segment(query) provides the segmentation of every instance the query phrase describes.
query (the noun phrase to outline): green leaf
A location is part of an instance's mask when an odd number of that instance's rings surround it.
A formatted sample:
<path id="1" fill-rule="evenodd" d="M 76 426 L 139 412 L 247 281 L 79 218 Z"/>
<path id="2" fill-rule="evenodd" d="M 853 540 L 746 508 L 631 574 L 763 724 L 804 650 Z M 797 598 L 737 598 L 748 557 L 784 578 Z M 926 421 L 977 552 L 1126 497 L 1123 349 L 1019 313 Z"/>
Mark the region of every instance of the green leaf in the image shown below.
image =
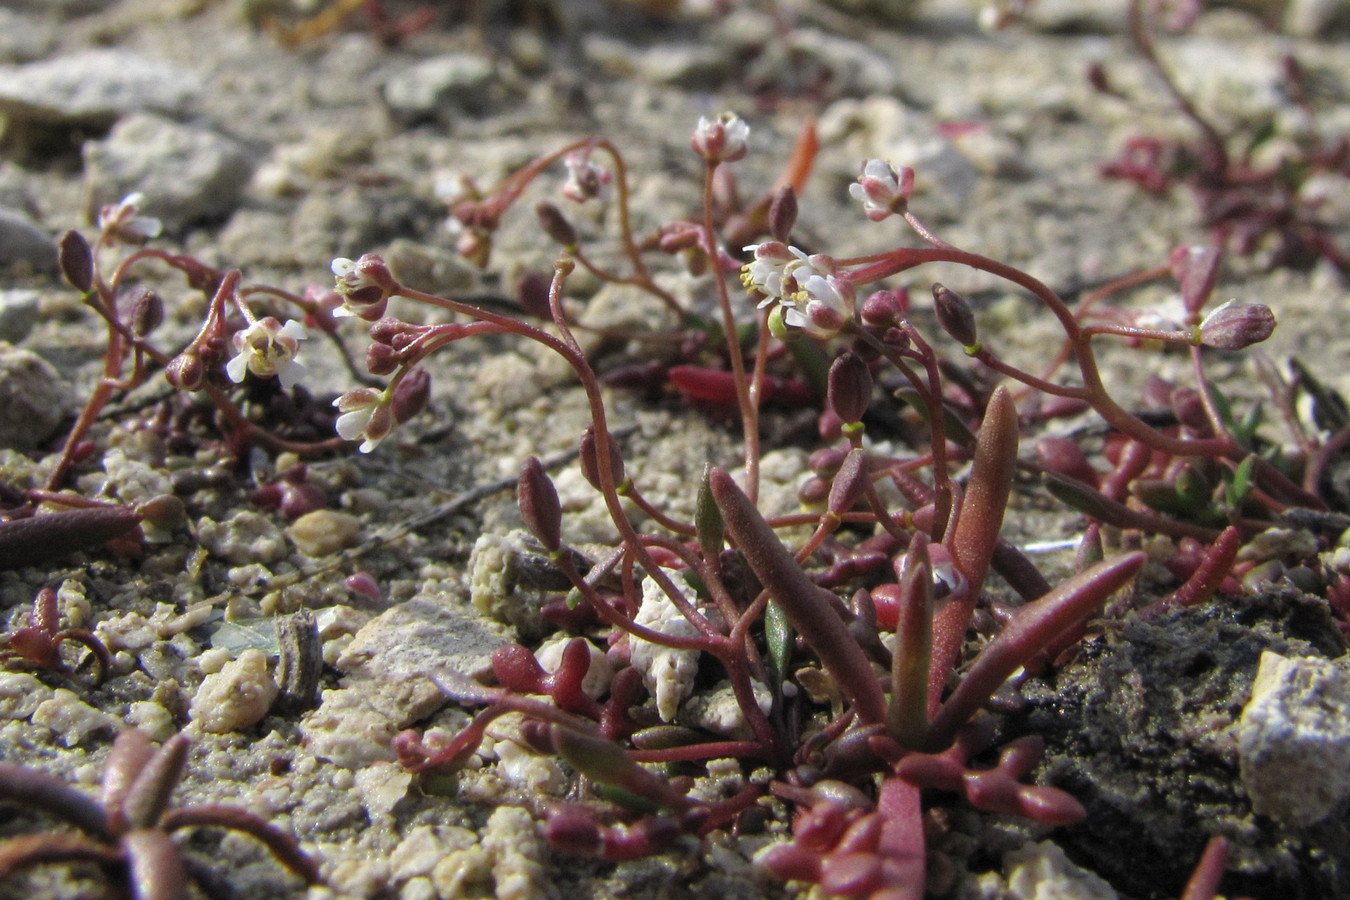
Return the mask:
<path id="1" fill-rule="evenodd" d="M 1237 509 L 1244 503 L 1251 490 L 1254 468 L 1257 457 L 1253 455 L 1248 455 L 1232 474 L 1232 479 L 1226 487 L 1225 494 L 1226 505 L 1231 509 Z"/>
<path id="2" fill-rule="evenodd" d="M 775 684 L 781 684 L 786 678 L 794 640 L 793 632 L 786 615 L 776 603 L 770 602 L 765 613 L 765 632 L 770 674 Z"/>

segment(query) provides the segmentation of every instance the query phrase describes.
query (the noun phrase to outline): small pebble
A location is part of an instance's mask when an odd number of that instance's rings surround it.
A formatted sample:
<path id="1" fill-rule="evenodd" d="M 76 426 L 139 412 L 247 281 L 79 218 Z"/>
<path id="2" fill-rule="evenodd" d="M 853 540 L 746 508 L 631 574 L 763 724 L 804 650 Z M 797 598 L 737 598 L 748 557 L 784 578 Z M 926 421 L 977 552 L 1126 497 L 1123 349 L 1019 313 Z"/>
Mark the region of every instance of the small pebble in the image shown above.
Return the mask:
<path id="1" fill-rule="evenodd" d="M 354 515 L 332 510 L 316 510 L 300 517 L 286 529 L 287 535 L 302 554 L 312 557 L 323 557 L 354 546 L 358 543 L 361 522 Z"/>
<path id="2" fill-rule="evenodd" d="M 205 678 L 191 701 L 189 717 L 202 731 L 218 734 L 244 730 L 259 722 L 267 713 L 279 693 L 279 689 L 269 670 L 266 656 L 259 650 L 245 650 L 238 659 L 226 664 L 220 671 Z"/>

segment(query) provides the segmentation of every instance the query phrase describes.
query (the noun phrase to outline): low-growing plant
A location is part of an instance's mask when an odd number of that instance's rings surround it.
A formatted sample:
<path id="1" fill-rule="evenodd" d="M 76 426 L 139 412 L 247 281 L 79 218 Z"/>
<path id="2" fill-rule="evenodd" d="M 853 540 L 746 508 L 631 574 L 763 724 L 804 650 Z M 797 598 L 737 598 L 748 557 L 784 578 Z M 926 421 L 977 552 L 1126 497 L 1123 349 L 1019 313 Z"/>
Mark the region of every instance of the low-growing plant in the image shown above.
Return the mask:
<path id="1" fill-rule="evenodd" d="M 465 256 L 483 263 L 502 219 L 541 173 L 561 160 L 569 171 L 563 197 L 585 203 L 613 193 L 625 271 L 602 266 L 557 205 L 539 204 L 541 228 L 564 247 L 546 296 L 552 329 L 403 285 L 375 253 L 332 263 L 347 313 L 370 323 L 372 373 L 391 376 L 389 388 L 360 388 L 339 399 L 339 432 L 371 451 L 395 428 L 391 391 L 432 353 L 467 337 L 511 333 L 550 348 L 573 368 L 588 398 L 591 423 L 580 444 L 582 473 L 603 499 L 619 538 L 614 551 L 582 570 L 550 479 L 533 457 L 521 469 L 517 499 L 525 523 L 572 588 L 565 607 L 549 617 L 575 634 L 550 673 L 525 645 L 506 645 L 493 656 L 494 687 L 445 670 L 435 674 L 448 698 L 483 709 L 452 739 L 399 735 L 398 757 L 436 790 L 471 762 L 496 719 L 521 716 L 520 742 L 566 761 L 613 805 L 556 803 L 547 814 L 546 837 L 562 851 L 615 860 L 655 853 L 690 837 L 733 828 L 769 797 L 794 809 L 793 840 L 764 854 L 761 863 L 780 877 L 814 882 L 838 896 L 920 897 L 926 884 L 925 799 L 932 791 L 962 794 L 977 808 L 1024 817 L 1050 828 L 1079 821 L 1084 810 L 1060 789 L 1023 783 L 1040 759 L 1035 737 L 1005 744 L 991 769 L 974 762 L 994 740 L 986 707 L 1014 673 L 1042 666 L 1079 637 L 1086 621 L 1141 571 L 1145 555 L 1135 551 L 1092 563 L 1054 587 L 1000 532 L 1019 464 L 1019 417 L 1012 389 L 1003 386 L 950 403 L 952 368 L 920 328 L 904 293 L 882 288 L 858 303 L 858 291 L 921 266 L 944 264 L 975 268 L 1012 283 L 1046 308 L 1065 332 L 1065 353 L 1044 372 L 1028 372 L 1001 356 L 962 296 L 934 283 L 933 316 L 967 356 L 1046 406 L 1096 411 L 1114 436 L 1118 472 L 1101 479 L 1055 480 L 1056 491 L 1103 523 L 1213 541 L 1171 603 L 1201 603 L 1228 574 L 1236 545 L 1290 505 L 1322 506 L 1281 467 L 1259 456 L 1203 373 L 1205 349 L 1238 350 L 1268 338 L 1276 323 L 1267 306 L 1230 303 L 1207 311 L 1222 255 L 1212 248 L 1183 248 L 1170 261 L 1187 309 L 1184 326 L 1159 328 L 1069 305 L 1033 275 L 942 241 L 908 208 L 915 172 L 877 159 L 866 163 L 852 191 L 874 222 L 897 218 L 927 244 L 853 258 L 807 253 L 790 244 L 797 206 L 790 187 L 764 206 L 768 239 L 737 252 L 723 245 L 724 222 L 745 220 L 718 204 L 732 181 L 727 166 L 746 156 L 748 128 L 729 114 L 700 121 L 690 142 L 705 168 L 703 216 L 663 227 L 657 240 L 639 241 L 629 226 L 627 171 L 617 147 L 602 139 L 583 140 L 541 157 L 488 192 L 476 190 L 451 206 Z M 735 402 L 745 437 L 739 475 L 713 465 L 702 480 L 693 522 L 665 515 L 628 475 L 596 372 L 582 350 L 564 305 L 569 275 L 580 264 L 600 279 L 645 289 L 667 305 L 676 329 L 721 338 L 692 385 Z M 770 360 L 780 342 L 828 362 L 822 428 L 833 446 L 814 456 L 813 512 L 765 515 L 758 500 L 762 404 Z M 1130 412 L 1106 387 L 1095 357 L 1098 337 L 1187 347 L 1195 359 L 1197 404 L 1181 429 Z M 1154 463 L 1183 491 L 1168 460 L 1224 473 L 1226 531 L 1125 502 Z M 926 445 L 905 459 L 870 451 L 865 420 L 873 403 L 904 397 L 927 421 Z M 698 799 L 684 779 L 660 777 L 649 768 L 728 758 L 771 769 L 772 775 L 720 800 Z M 650 276 L 645 249 L 684 253 L 715 298 L 715 316 L 704 319 L 679 306 Z M 738 713 L 716 733 L 679 717 L 700 661 L 715 662 Z M 971 660 L 963 650 L 989 572 L 996 569 L 1026 601 Z M 414 325 L 392 315 L 395 302 L 430 304 L 461 317 L 450 324 Z M 598 693 L 583 686 L 593 660 L 587 635 L 608 646 L 615 675 Z M 758 308 L 752 324 L 732 291 L 736 274 Z M 1062 445 L 1036 468 L 1055 473 L 1073 453 Z M 784 544 L 783 529 L 807 526 L 815 531 L 796 547 Z M 655 530 L 642 532 L 624 502 L 640 508 Z M 884 374 L 890 399 L 876 401 L 876 380 Z M 1086 549 L 1101 548 L 1094 525 Z"/>
<path id="2" fill-rule="evenodd" d="M 120 734 L 107 757 L 98 801 L 46 774 L 0 761 L 0 802 L 17 803 L 75 826 L 80 832 L 54 831 L 16 837 L 0 842 L 0 881 L 23 869 L 41 865 L 86 862 L 100 866 L 136 900 L 175 900 L 187 897 L 194 868 L 169 835 L 181 829 L 208 826 L 244 832 L 262 843 L 277 861 L 312 886 L 321 882 L 317 866 L 300 848 L 292 836 L 241 808 L 214 804 L 169 809 L 170 798 L 185 770 L 189 749 L 189 740 L 180 733 L 156 749 L 144 733 L 133 729 Z"/>

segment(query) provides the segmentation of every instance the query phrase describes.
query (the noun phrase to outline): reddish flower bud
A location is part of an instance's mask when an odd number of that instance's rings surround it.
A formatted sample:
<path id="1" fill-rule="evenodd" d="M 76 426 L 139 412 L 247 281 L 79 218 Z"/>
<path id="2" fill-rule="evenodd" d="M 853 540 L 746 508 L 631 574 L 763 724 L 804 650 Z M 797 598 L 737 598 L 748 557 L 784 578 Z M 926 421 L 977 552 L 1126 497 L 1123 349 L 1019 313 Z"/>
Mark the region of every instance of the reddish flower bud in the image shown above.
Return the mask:
<path id="1" fill-rule="evenodd" d="M 535 211 L 543 231 L 553 240 L 565 248 L 572 248 L 579 245 L 579 237 L 575 228 L 561 211 L 554 204 L 544 201 L 537 204 Z"/>
<path id="2" fill-rule="evenodd" d="M 1199 326 L 1200 341 L 1204 346 L 1226 350 L 1239 350 L 1268 339 L 1274 331 L 1276 324 L 1275 316 L 1269 307 L 1261 304 L 1237 304 L 1230 300 L 1210 314 Z"/>
<path id="3" fill-rule="evenodd" d="M 905 317 L 906 305 L 902 296 L 897 291 L 883 290 L 874 293 L 866 299 L 862 306 L 861 317 L 862 324 L 869 329 L 884 331 L 888 329 L 898 327 Z"/>
<path id="4" fill-rule="evenodd" d="M 383 376 L 391 374 L 398 369 L 400 362 L 400 354 L 387 344 L 373 343 L 367 348 L 366 365 L 370 374 L 377 376 Z"/>
<path id="5" fill-rule="evenodd" d="M 769 227 L 771 235 L 777 240 L 786 244 L 796 221 L 798 213 L 798 203 L 796 193 L 791 183 L 782 185 L 774 194 L 769 209 Z"/>
<path id="6" fill-rule="evenodd" d="M 205 382 L 208 370 L 201 357 L 196 351 L 189 349 L 173 359 L 165 368 L 165 377 L 171 386 L 183 391 L 194 392 L 201 389 Z"/>
<path id="7" fill-rule="evenodd" d="M 393 392 L 391 406 L 395 422 L 399 424 L 406 422 L 425 408 L 430 396 L 431 379 L 428 372 L 421 368 L 414 368 L 398 383 Z"/>
<path id="8" fill-rule="evenodd" d="M 601 490 L 600 467 L 596 435 L 593 426 L 587 428 L 582 438 L 580 448 L 580 462 L 583 475 L 589 483 L 598 490 Z M 616 487 L 623 484 L 625 476 L 623 462 L 617 444 L 607 432 L 606 435 L 610 473 L 613 483 Z"/>
<path id="9" fill-rule="evenodd" d="M 1220 248 L 1212 246 L 1190 246 L 1177 248 L 1170 254 L 1169 261 L 1173 277 L 1178 281 L 1184 306 L 1189 316 L 1197 316 L 1211 294 L 1217 281 L 1222 255 Z M 1194 324 L 1196 318 L 1190 318 L 1187 324 Z"/>
<path id="10" fill-rule="evenodd" d="M 516 283 L 515 295 L 517 302 L 525 314 L 544 320 L 551 320 L 549 301 L 550 279 L 536 272 L 525 271 L 521 274 Z"/>
<path id="11" fill-rule="evenodd" d="M 975 318 L 966 300 L 940 283 L 935 283 L 932 288 L 936 316 L 940 325 L 948 334 L 965 348 L 977 347 L 979 342 Z"/>
<path id="12" fill-rule="evenodd" d="M 557 552 L 561 545 L 561 506 L 556 489 L 537 457 L 528 456 L 522 466 L 518 483 L 518 503 L 524 522 L 531 532 L 548 551 Z"/>
<path id="13" fill-rule="evenodd" d="M 130 326 L 132 333 L 138 337 L 145 337 L 152 333 L 164 320 L 163 301 L 158 293 L 145 287 L 138 287 L 131 294 L 127 306 L 130 311 Z"/>
<path id="14" fill-rule="evenodd" d="M 822 478 L 832 478 L 842 465 L 846 456 L 846 451 L 831 447 L 817 449 L 808 459 L 808 468 L 816 475 Z"/>
<path id="15" fill-rule="evenodd" d="M 873 384 L 872 377 L 867 365 L 853 353 L 846 352 L 837 358 L 831 366 L 828 373 L 827 399 L 830 405 L 844 423 L 854 423 L 860 421 L 870 402 Z"/>
<path id="16" fill-rule="evenodd" d="M 61 270 L 70 284 L 83 293 L 87 293 L 93 288 L 94 264 L 91 249 L 83 236 L 78 231 L 66 230 L 58 241 L 58 257 Z"/>

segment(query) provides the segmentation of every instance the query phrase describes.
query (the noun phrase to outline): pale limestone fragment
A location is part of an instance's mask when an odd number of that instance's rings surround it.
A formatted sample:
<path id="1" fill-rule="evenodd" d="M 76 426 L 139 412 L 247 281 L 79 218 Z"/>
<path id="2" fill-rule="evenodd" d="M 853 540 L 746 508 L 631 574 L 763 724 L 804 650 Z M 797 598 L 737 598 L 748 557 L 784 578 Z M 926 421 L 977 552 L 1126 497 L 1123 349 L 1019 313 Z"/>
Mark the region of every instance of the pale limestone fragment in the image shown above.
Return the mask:
<path id="1" fill-rule="evenodd" d="M 130 705 L 126 719 L 127 723 L 149 735 L 154 741 L 162 742 L 173 736 L 177 729 L 171 712 L 158 702 L 150 701 L 133 701 Z"/>
<path id="2" fill-rule="evenodd" d="M 253 563 L 271 565 L 286 557 L 289 551 L 285 537 L 280 527 L 268 516 L 247 509 L 232 514 L 227 522 L 217 522 L 209 518 L 203 518 L 195 525 L 199 544 L 209 550 L 214 556 L 234 565 Z"/>
<path id="3" fill-rule="evenodd" d="M 97 731 L 116 731 L 121 729 L 123 723 L 118 718 L 103 712 L 85 703 L 73 692 L 66 689 L 56 689 L 50 698 L 40 703 L 30 718 L 33 724 L 44 726 L 55 732 L 63 746 L 70 747 L 80 744 L 86 736 Z"/>
<path id="4" fill-rule="evenodd" d="M 27 673 L 0 673 L 0 719 L 27 719 L 32 716 L 42 702 L 51 696 L 51 691 L 36 677 Z"/>
<path id="5" fill-rule="evenodd" d="M 1010 900 L 1116 900 L 1118 895 L 1106 882 L 1093 873 L 1075 866 L 1059 846 L 1049 840 L 1038 843 L 1028 842 L 1018 849 L 1004 854 L 1003 865 L 1007 880 L 1007 892 L 1003 895 Z"/>
<path id="6" fill-rule="evenodd" d="M 354 785 L 371 820 L 383 818 L 391 815 L 395 807 L 407 794 L 412 782 L 412 774 L 396 762 L 379 761 L 354 771 Z"/>
<path id="7" fill-rule="evenodd" d="M 1288 658 L 1266 651 L 1262 655 L 1250 702 L 1244 709 L 1237 727 L 1237 737 L 1241 779 L 1256 812 L 1295 827 L 1307 827 L 1322 819 L 1350 794 L 1350 671 L 1335 662 L 1314 657 Z"/>
<path id="8" fill-rule="evenodd" d="M 641 673 L 648 691 L 655 697 L 658 713 L 664 722 L 673 722 L 681 703 L 693 692 L 693 681 L 697 672 L 699 652 L 695 650 L 679 650 L 663 647 L 635 638 L 630 638 L 630 657 L 632 666 Z M 696 637 L 699 633 L 696 627 L 684 616 L 656 582 L 650 578 L 643 583 L 643 598 L 635 619 L 636 623 L 672 637 Z M 697 603 L 697 597 L 680 572 L 673 570 L 663 570 L 683 596 L 692 604 Z"/>
<path id="9" fill-rule="evenodd" d="M 388 855 L 392 878 L 398 883 L 413 878 L 430 876 L 442 859 L 452 852 L 465 850 L 478 843 L 477 835 L 468 829 L 452 826 L 419 825 L 409 830 L 398 846 Z"/>
<path id="10" fill-rule="evenodd" d="M 266 655 L 259 650 L 249 649 L 240 654 L 239 658 L 223 666 L 219 672 L 207 676 L 199 687 L 190 705 L 189 717 L 198 728 L 208 733 L 221 734 L 244 730 L 259 722 L 267 713 L 279 693 L 279 689 L 269 669 Z"/>
<path id="11" fill-rule="evenodd" d="M 345 768 L 352 769 L 372 764 L 377 761 L 395 759 L 391 743 L 400 726 L 392 717 L 372 703 L 372 691 L 355 688 L 323 691 L 321 705 L 303 718 L 300 727 L 306 746 L 315 756 Z"/>
<path id="12" fill-rule="evenodd" d="M 558 893 L 549 876 L 546 864 L 548 854 L 535 822 L 528 810 L 520 807 L 503 806 L 497 808 L 490 817 L 483 835 L 483 846 L 492 858 L 492 872 L 497 900 L 543 900 L 557 897 Z"/>

